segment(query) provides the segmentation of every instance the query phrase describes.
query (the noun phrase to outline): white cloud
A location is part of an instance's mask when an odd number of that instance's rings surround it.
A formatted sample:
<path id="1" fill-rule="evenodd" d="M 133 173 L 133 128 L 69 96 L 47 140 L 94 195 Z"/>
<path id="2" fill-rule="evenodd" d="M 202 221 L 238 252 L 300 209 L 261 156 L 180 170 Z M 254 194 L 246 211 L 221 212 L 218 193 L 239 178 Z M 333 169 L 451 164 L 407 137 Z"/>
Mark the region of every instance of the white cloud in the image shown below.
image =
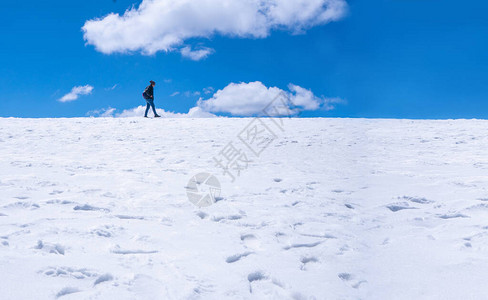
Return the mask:
<path id="1" fill-rule="evenodd" d="M 106 88 L 105 89 L 106 91 L 115 90 L 113 89 L 117 88 L 118 84 L 113 85 L 112 87 Z"/>
<path id="2" fill-rule="evenodd" d="M 86 113 L 87 116 L 92 117 L 113 117 L 116 110 L 117 109 L 113 108 L 109 107 L 110 108 L 106 108 L 95 110 L 90 111 Z"/>
<path id="3" fill-rule="evenodd" d="M 197 101 L 196 106 L 190 109 L 188 113 L 180 113 L 168 112 L 162 109 L 156 109 L 158 114 L 167 118 L 202 118 L 215 117 L 220 113 L 229 114 L 233 116 L 296 116 L 302 111 L 312 111 L 321 109 L 328 110 L 334 109 L 334 105 L 340 103 L 345 103 L 341 98 L 329 98 L 316 96 L 312 91 L 293 84 L 288 85 L 288 91 L 275 87 L 267 87 L 262 83 L 257 81 L 248 83 L 231 83 L 221 90 L 216 91 L 211 98 L 206 100 L 201 98 Z M 144 116 L 146 106 L 139 106 L 134 108 L 117 113 L 115 109 L 111 108 L 93 111 L 88 113 L 89 116 L 114 117 L 140 117 Z M 187 92 L 190 96 L 193 92 Z"/>
<path id="4" fill-rule="evenodd" d="M 87 85 L 83 86 L 76 86 L 72 88 L 71 92 L 65 95 L 57 101 L 64 102 L 68 102 L 73 101 L 78 99 L 80 95 L 86 95 L 91 94 L 94 88 L 90 85 Z"/>
<path id="5" fill-rule="evenodd" d="M 214 92 L 214 88 L 210 86 L 211 87 L 207 87 L 203 89 L 203 93 L 206 94 L 210 94 Z"/>
<path id="6" fill-rule="evenodd" d="M 197 105 L 205 111 L 213 113 L 228 113 L 234 116 L 244 116 L 263 115 L 267 114 L 274 115 L 283 115 L 296 114 L 300 111 L 305 110 L 316 110 L 322 107 L 326 102 L 326 98 L 315 96 L 312 91 L 306 89 L 291 83 L 288 87 L 290 91 L 285 91 L 276 87 L 267 87 L 262 83 L 258 81 L 247 83 L 231 83 L 223 89 L 216 92 L 213 97 L 207 100 L 200 99 Z M 279 94 L 283 96 L 278 98 Z"/>
<path id="7" fill-rule="evenodd" d="M 136 117 L 140 117 L 144 116 L 146 106 L 140 106 L 125 110 L 119 113 L 117 113 L 115 108 L 110 108 L 96 110 L 88 112 L 87 115 L 91 117 L 112 117 L 121 118 Z M 203 111 L 200 107 L 192 107 L 188 113 L 180 113 L 168 112 L 163 109 L 157 108 L 156 112 L 164 118 L 213 118 L 218 116 L 211 113 Z M 152 116 L 152 111 L 150 111 L 148 116 Z"/>
<path id="8" fill-rule="evenodd" d="M 214 92 L 214 88 L 212 87 L 205 87 L 201 92 L 199 91 L 186 91 L 182 93 L 178 91 L 176 91 L 171 94 L 170 93 L 170 97 L 174 97 L 179 95 L 181 94 L 186 97 L 199 96 L 203 95 L 202 94 L 202 93 L 206 95 L 211 94 Z"/>
<path id="9" fill-rule="evenodd" d="M 217 116 L 211 113 L 205 111 L 200 108 L 200 107 L 197 106 L 190 109 L 187 115 L 191 118 L 210 118 L 217 117 Z"/>
<path id="10" fill-rule="evenodd" d="M 195 59 L 201 59 L 210 54 L 212 50 L 208 48 L 204 48 L 194 51 L 189 47 L 184 45 L 186 41 L 195 38 L 209 38 L 215 35 L 244 38 L 266 38 L 272 30 L 286 30 L 295 33 L 303 32 L 312 27 L 341 19 L 347 11 L 347 4 L 345 0 L 188 0 L 143 0 L 139 6 L 130 8 L 122 15 L 112 13 L 102 18 L 89 20 L 83 25 L 84 37 L 87 44 L 95 46 L 98 51 L 108 54 L 116 52 L 122 53 L 138 51 L 149 55 L 161 51 L 173 51 L 178 50 L 185 56 Z"/>
<path id="11" fill-rule="evenodd" d="M 214 52 L 214 50 L 209 48 L 204 48 L 196 50 L 192 50 L 192 48 L 188 46 L 187 46 L 179 50 L 181 54 L 181 55 L 192 60 L 197 61 L 201 60 L 207 57 Z"/>
<path id="12" fill-rule="evenodd" d="M 331 98 L 324 98 L 324 102 L 323 106 L 325 110 L 329 111 L 335 109 L 335 104 L 345 104 L 347 101 L 338 97 L 333 97 Z"/>
<path id="13" fill-rule="evenodd" d="M 295 106 L 301 107 L 305 110 L 315 110 L 319 108 L 322 101 L 322 99 L 314 95 L 311 90 L 308 90 L 299 86 L 293 84 L 289 84 L 288 87 L 292 94 L 290 95 L 291 101 Z"/>
<path id="14" fill-rule="evenodd" d="M 246 116 L 258 113 L 262 111 L 266 105 L 280 93 L 281 89 L 274 87 L 268 88 L 260 82 L 252 82 L 250 83 L 231 83 L 223 89 L 216 92 L 213 97 L 207 100 L 199 100 L 198 105 L 200 107 L 205 111 L 217 113 L 229 113 L 233 115 L 241 115 Z"/>
<path id="15" fill-rule="evenodd" d="M 199 96 L 201 95 L 201 92 L 197 91 L 186 91 L 182 94 L 186 97 Z"/>

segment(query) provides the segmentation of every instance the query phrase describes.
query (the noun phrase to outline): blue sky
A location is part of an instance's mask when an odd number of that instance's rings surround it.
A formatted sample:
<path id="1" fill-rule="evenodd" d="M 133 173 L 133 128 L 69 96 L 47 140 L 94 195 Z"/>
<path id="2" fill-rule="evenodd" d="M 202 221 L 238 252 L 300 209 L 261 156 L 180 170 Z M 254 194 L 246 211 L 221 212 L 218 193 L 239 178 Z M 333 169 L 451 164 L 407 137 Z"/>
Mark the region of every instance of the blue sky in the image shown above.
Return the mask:
<path id="1" fill-rule="evenodd" d="M 347 14 L 339 20 L 324 24 L 314 25 L 297 35 L 289 29 L 272 29 L 266 38 L 234 37 L 218 34 L 206 38 L 196 37 L 185 40 L 185 45 L 212 49 L 213 53 L 198 61 L 184 57 L 177 51 L 161 51 L 147 56 L 135 50 L 131 53 L 101 53 L 92 45 L 85 45 L 82 28 L 86 21 L 103 17 L 112 12 L 122 14 L 133 5 L 139 5 L 141 1 L 112 0 L 84 1 L 2 1 L 0 27 L 0 117 L 70 117 L 85 116 L 90 111 L 111 107 L 121 111 L 145 104 L 140 94 L 150 79 L 156 80 L 156 105 L 168 111 L 187 113 L 201 96 L 204 100 L 211 98 L 213 93 L 203 94 L 203 88 L 212 87 L 216 91 L 234 83 L 259 81 L 266 86 L 287 90 L 290 83 L 311 91 L 319 99 L 337 97 L 345 101 L 331 110 L 320 108 L 306 111 L 301 115 L 309 117 L 440 118 L 488 118 L 488 19 L 485 15 L 488 4 L 484 1 L 387 0 L 369 1 L 348 0 Z M 74 86 L 93 85 L 93 91 L 70 102 L 59 102 L 60 98 L 71 91 Z"/>

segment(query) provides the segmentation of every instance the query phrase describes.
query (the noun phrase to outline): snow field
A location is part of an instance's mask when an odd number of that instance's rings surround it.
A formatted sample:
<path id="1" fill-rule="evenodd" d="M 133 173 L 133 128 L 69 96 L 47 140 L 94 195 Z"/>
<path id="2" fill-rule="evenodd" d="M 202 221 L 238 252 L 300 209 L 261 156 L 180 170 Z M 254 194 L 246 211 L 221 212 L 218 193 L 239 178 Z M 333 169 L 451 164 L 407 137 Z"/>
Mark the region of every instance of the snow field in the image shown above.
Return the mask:
<path id="1" fill-rule="evenodd" d="M 213 158 L 230 142 L 246 151 L 236 136 L 253 120 L 228 118 L 206 119 L 79 118 L 75 119 L 0 119 L 0 297 L 6 299 L 225 299 L 481 299 L 488 293 L 483 277 L 488 272 L 488 249 L 487 138 L 484 130 L 488 122 L 475 120 L 435 121 L 342 119 L 285 119 L 282 132 L 268 119 L 263 120 L 278 136 L 258 157 L 252 156 L 248 168 L 233 182 L 216 166 Z M 222 199 L 210 207 L 200 209 L 188 201 L 185 189 L 189 179 L 198 172 L 211 172 L 222 184 Z"/>

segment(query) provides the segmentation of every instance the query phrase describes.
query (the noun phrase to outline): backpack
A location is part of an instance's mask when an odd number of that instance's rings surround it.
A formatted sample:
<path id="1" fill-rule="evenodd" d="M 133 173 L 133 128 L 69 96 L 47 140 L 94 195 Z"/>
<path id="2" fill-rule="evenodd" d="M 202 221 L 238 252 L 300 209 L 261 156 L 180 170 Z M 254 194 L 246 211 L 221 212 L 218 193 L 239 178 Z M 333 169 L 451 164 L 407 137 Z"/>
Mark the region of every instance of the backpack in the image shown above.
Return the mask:
<path id="1" fill-rule="evenodd" d="M 142 94 L 142 95 L 145 100 L 149 100 L 151 98 L 149 97 L 148 97 L 146 93 L 148 88 L 147 86 L 146 88 Z"/>

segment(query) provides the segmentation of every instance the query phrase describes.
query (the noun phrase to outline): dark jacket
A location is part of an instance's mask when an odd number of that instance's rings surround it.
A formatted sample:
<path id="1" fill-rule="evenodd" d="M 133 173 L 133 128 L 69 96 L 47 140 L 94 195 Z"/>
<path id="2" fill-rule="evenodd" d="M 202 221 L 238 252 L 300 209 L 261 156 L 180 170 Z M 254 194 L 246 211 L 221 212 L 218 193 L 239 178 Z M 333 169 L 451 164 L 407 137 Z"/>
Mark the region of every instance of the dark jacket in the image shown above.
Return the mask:
<path id="1" fill-rule="evenodd" d="M 146 96 L 143 98 L 150 99 L 154 99 L 154 94 L 153 87 L 154 86 L 150 85 L 147 87 L 146 88 L 144 92 L 144 96 Z"/>

